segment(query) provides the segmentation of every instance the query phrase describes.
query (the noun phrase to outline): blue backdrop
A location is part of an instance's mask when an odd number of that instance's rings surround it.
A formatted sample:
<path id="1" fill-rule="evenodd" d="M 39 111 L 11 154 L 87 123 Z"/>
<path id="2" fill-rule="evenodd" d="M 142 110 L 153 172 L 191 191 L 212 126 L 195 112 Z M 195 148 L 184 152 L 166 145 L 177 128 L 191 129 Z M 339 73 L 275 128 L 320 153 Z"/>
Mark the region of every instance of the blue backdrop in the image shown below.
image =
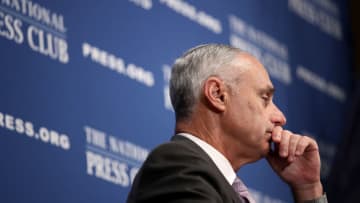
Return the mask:
<path id="1" fill-rule="evenodd" d="M 105 201 L 110 203 L 125 202 L 134 176 L 151 149 L 170 138 L 173 133 L 174 117 L 168 94 L 168 82 L 173 61 L 187 49 L 199 44 L 213 42 L 230 44 L 248 51 L 260 59 L 268 70 L 277 90 L 275 100 L 288 118 L 287 129 L 312 136 L 318 140 L 322 158 L 322 179 L 326 181 L 337 144 L 341 137 L 346 106 L 348 102 L 350 83 L 349 45 L 347 17 L 347 5 L 338 0 L 291 0 L 271 1 L 249 0 L 210 0 L 206 1 L 184 0 L 110 0 L 101 2 L 92 0 L 84 1 L 2 0 L 0 4 L 0 51 L 1 55 L 0 70 L 0 202 L 66 202 L 70 203 L 81 202 L 95 203 Z M 290 190 L 272 171 L 264 160 L 244 168 L 238 173 L 249 186 L 258 202 L 292 202 Z"/>

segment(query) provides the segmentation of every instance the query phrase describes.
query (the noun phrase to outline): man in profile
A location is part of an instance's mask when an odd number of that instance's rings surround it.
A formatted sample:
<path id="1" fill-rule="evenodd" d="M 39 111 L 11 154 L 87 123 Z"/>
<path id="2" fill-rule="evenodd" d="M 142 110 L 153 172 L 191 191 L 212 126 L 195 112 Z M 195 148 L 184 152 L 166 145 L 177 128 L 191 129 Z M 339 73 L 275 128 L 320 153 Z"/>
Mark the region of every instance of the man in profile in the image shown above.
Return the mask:
<path id="1" fill-rule="evenodd" d="M 154 202 L 180 202 L 203 203 L 221 202 L 225 203 L 234 202 L 255 202 L 249 193 L 246 187 L 236 175 L 236 171 L 246 164 L 266 158 L 272 168 L 291 188 L 296 202 L 327 202 L 320 179 L 320 158 L 317 144 L 313 139 L 293 133 L 282 128 L 286 122 L 286 118 L 273 102 L 274 88 L 267 72 L 261 63 L 251 55 L 239 49 L 225 45 L 213 44 L 208 44 L 192 48 L 174 62 L 170 83 L 170 94 L 176 117 L 175 133 L 170 142 L 161 145 L 152 151 L 135 178 L 132 189 L 128 197 L 127 203 Z M 271 142 L 275 143 L 275 150 L 271 150 Z"/>

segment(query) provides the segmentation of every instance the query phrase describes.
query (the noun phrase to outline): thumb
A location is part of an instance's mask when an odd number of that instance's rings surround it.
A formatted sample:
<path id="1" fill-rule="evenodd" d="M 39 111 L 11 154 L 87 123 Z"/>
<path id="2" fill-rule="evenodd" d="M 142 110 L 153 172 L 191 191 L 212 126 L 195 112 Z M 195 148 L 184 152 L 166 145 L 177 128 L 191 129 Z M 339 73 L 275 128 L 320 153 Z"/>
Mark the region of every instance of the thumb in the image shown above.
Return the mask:
<path id="1" fill-rule="evenodd" d="M 266 157 L 266 159 L 271 167 L 272 167 L 274 171 L 279 172 L 285 168 L 288 164 L 287 159 L 281 157 L 275 152 L 271 151 L 271 153 L 270 151 Z"/>

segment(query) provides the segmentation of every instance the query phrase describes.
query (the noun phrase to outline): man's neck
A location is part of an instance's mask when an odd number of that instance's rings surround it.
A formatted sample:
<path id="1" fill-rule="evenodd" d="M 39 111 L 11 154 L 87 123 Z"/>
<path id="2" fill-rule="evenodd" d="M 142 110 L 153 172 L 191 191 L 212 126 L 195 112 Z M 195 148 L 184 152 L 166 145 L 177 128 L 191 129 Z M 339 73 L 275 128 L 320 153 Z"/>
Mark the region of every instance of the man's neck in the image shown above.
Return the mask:
<path id="1" fill-rule="evenodd" d="M 217 118 L 214 118 L 210 115 L 205 115 L 195 118 L 190 118 L 181 120 L 177 120 L 175 130 L 175 134 L 182 133 L 188 133 L 193 135 L 197 137 L 207 143 L 213 147 L 227 158 L 231 164 L 234 170 L 235 171 L 239 170 L 242 166 L 248 163 L 253 162 L 246 157 L 246 152 L 241 153 L 240 149 L 243 147 L 239 146 L 235 146 L 233 141 L 227 138 L 226 132 L 223 132 L 221 126 L 219 126 L 220 121 L 216 121 Z M 201 114 L 195 114 L 198 115 L 203 115 Z"/>

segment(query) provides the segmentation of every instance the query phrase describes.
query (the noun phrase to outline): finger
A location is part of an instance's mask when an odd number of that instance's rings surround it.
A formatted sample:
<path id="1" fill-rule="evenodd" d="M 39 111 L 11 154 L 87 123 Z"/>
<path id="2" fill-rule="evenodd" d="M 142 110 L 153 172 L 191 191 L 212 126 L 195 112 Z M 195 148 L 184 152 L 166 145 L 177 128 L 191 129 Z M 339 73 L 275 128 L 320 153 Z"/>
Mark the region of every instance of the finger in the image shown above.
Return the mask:
<path id="1" fill-rule="evenodd" d="M 289 144 L 291 132 L 287 130 L 283 130 L 285 131 L 282 131 L 281 137 L 281 141 L 279 147 L 279 155 L 284 158 L 288 157 Z"/>
<path id="2" fill-rule="evenodd" d="M 297 146 L 301 137 L 300 135 L 295 134 L 291 134 L 290 137 L 289 143 L 289 147 L 288 154 L 289 152 L 288 161 L 291 162 L 295 160 L 295 153 L 297 152 L 295 152 L 297 148 Z"/>
<path id="3" fill-rule="evenodd" d="M 301 155 L 306 151 L 314 151 L 319 150 L 319 148 L 315 140 L 307 136 L 302 136 L 300 141 L 299 142 L 298 147 L 297 145 L 296 150 L 295 154 L 298 156 Z"/>
<path id="4" fill-rule="evenodd" d="M 306 149 L 311 143 L 312 139 L 306 136 L 301 136 L 301 137 L 296 147 L 295 155 L 298 156 L 302 155 Z M 316 146 L 316 143 L 315 144 Z"/>
<path id="5" fill-rule="evenodd" d="M 281 139 L 281 136 L 283 129 L 281 126 L 275 126 L 273 130 L 272 131 L 272 141 L 276 143 L 280 143 Z"/>

